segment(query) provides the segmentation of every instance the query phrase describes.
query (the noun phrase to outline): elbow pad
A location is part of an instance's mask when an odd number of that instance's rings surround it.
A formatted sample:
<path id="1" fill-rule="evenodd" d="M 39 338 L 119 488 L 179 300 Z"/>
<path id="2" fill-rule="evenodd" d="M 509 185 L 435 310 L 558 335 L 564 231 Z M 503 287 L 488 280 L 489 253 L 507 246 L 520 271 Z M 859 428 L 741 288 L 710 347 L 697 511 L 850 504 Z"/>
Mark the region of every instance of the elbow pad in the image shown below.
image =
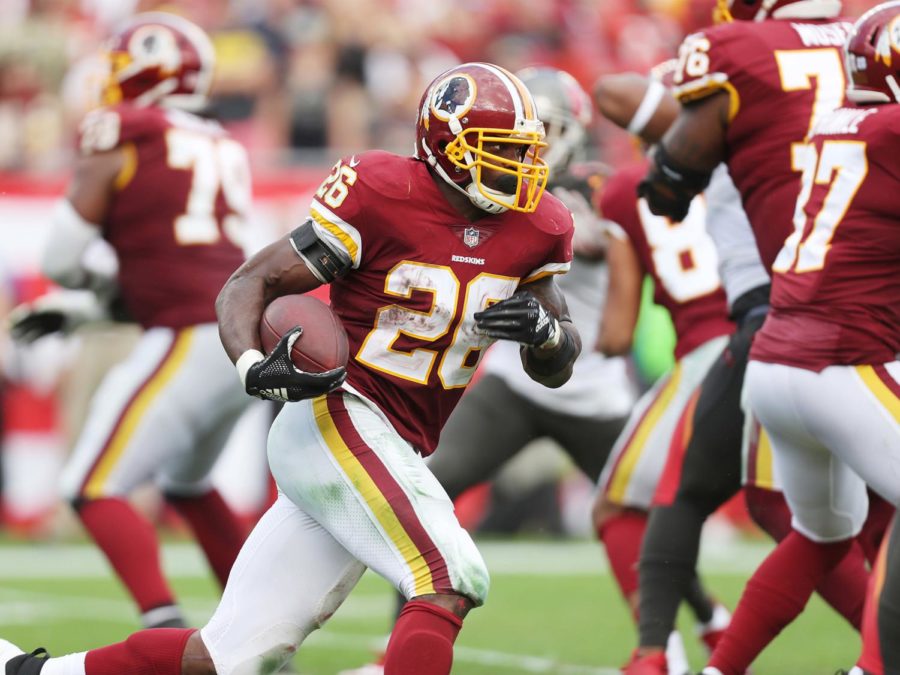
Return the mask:
<path id="1" fill-rule="evenodd" d="M 321 239 L 314 228 L 312 219 L 308 219 L 290 233 L 290 243 L 297 254 L 302 258 L 316 278 L 323 283 L 327 284 L 347 273 L 352 268 L 352 261 L 349 255 L 325 240 Z"/>
<path id="2" fill-rule="evenodd" d="M 712 171 L 697 171 L 682 167 L 672 161 L 661 142 L 655 148 L 652 155 L 652 163 L 647 175 L 638 186 L 638 196 L 646 199 L 651 212 L 659 216 L 666 216 L 677 222 L 685 218 L 689 210 L 691 201 L 709 185 Z"/>

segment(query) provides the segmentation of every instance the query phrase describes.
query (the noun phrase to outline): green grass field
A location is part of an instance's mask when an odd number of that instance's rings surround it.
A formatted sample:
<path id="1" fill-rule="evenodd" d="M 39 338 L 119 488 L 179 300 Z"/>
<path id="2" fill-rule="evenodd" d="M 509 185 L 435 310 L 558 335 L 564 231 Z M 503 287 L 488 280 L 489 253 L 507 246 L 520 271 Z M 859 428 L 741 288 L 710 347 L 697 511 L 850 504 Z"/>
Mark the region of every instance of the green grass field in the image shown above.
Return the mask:
<path id="1" fill-rule="evenodd" d="M 460 675 L 531 673 L 611 675 L 627 658 L 635 642 L 635 631 L 608 571 L 601 550 L 591 542 L 488 542 L 479 542 L 492 573 L 491 595 L 486 606 L 470 614 L 457 644 L 454 673 Z M 135 610 L 97 552 L 87 544 L 65 546 L 6 544 L 0 546 L 0 635 L 27 649 L 43 646 L 56 653 L 80 650 L 119 640 L 136 628 Z M 382 580 L 368 573 L 326 628 L 309 638 L 297 659 L 297 670 L 308 675 L 332 675 L 342 669 L 365 663 L 383 642 L 392 606 L 392 592 Z M 754 667 L 754 675 L 826 675 L 855 662 L 859 644 L 857 635 L 815 597 L 804 615 L 765 652 Z M 177 543 L 166 545 L 166 565 L 183 605 L 194 622 L 202 623 L 215 607 L 217 592 L 192 544 Z M 732 608 L 749 573 L 767 551 L 765 543 L 743 542 L 707 547 L 702 561 L 709 587 Z M 703 661 L 688 613 L 683 613 L 680 623 L 692 664 L 699 669 Z"/>

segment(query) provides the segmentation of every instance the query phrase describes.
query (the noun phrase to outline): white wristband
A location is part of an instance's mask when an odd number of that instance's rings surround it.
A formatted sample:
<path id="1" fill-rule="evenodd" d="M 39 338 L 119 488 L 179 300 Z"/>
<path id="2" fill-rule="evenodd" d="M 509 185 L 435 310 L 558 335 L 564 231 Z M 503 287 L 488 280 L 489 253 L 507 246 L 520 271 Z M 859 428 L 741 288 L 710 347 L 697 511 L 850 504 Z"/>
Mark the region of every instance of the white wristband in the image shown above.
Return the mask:
<path id="1" fill-rule="evenodd" d="M 563 331 L 557 319 L 552 318 L 554 329 L 553 335 L 545 342 L 537 348 L 541 350 L 550 350 L 556 348 L 561 340 Z"/>
<path id="2" fill-rule="evenodd" d="M 248 349 L 238 359 L 235 364 L 241 383 L 246 389 L 246 374 L 250 367 L 256 363 L 263 360 L 266 356 L 258 350 L 254 349 Z"/>
<path id="3" fill-rule="evenodd" d="M 643 98 L 630 122 L 627 126 L 627 131 L 635 135 L 639 135 L 645 128 L 652 118 L 666 92 L 666 88 L 662 83 L 657 80 L 650 80 L 646 91 Z"/>

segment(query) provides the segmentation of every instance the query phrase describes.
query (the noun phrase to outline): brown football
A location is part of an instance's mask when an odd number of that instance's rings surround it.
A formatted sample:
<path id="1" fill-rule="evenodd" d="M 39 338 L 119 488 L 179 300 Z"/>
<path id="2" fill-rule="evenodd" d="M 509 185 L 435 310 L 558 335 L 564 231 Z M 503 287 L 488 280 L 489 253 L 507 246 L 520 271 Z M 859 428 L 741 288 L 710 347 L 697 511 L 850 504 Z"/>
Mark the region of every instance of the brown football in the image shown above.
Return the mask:
<path id="1" fill-rule="evenodd" d="M 340 320 L 328 305 L 313 297 L 305 295 L 288 295 L 277 298 L 266 307 L 260 322 L 260 337 L 265 353 L 270 353 L 282 336 L 298 325 L 303 328 L 302 336 L 294 343 L 290 358 L 298 369 L 308 372 L 321 372 L 347 365 L 349 353 L 348 338 Z"/>

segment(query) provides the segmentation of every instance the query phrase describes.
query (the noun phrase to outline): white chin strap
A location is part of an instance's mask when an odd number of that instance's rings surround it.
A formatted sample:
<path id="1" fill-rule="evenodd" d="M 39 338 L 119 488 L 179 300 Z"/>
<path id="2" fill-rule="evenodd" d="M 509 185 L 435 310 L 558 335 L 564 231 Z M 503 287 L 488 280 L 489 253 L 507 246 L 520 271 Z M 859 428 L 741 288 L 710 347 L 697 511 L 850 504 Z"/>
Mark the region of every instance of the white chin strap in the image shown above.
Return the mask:
<path id="1" fill-rule="evenodd" d="M 494 202 L 483 195 L 476 184 L 474 180 L 465 189 L 465 193 L 473 204 L 480 209 L 492 214 L 498 214 L 507 211 L 509 207 Z M 482 185 L 481 190 L 490 194 L 499 201 L 506 202 L 511 205 L 515 197 L 507 193 L 491 189 Z"/>
<path id="2" fill-rule="evenodd" d="M 427 144 L 423 142 L 421 145 L 425 155 L 427 163 L 433 168 L 444 181 L 459 192 L 463 194 L 478 208 L 492 214 L 498 214 L 508 210 L 508 206 L 498 204 L 488 199 L 480 193 L 475 182 L 475 169 L 470 170 L 472 181 L 465 189 L 451 179 L 428 148 Z M 514 196 L 482 186 L 482 190 L 489 193 L 499 200 L 512 204 Z"/>

